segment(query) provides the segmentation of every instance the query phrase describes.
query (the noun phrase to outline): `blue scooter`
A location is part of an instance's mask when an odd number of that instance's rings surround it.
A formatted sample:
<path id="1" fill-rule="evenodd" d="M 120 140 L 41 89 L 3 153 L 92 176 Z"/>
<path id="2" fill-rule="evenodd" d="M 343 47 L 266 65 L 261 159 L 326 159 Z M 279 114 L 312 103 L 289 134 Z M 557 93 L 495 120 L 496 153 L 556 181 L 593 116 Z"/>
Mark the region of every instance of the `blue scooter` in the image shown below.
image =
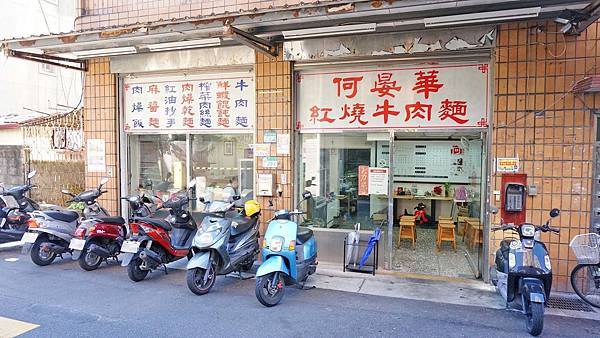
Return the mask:
<path id="1" fill-rule="evenodd" d="M 265 306 L 270 307 L 277 305 L 283 297 L 285 285 L 297 285 L 302 287 L 307 278 L 316 271 L 317 246 L 315 237 L 311 229 L 299 226 L 296 222 L 291 220 L 293 215 L 305 214 L 300 211 L 279 210 L 269 223 L 263 242 L 262 256 L 264 260 L 257 271 L 255 293 L 259 302 Z M 311 192 L 305 191 L 301 202 L 312 198 Z"/>

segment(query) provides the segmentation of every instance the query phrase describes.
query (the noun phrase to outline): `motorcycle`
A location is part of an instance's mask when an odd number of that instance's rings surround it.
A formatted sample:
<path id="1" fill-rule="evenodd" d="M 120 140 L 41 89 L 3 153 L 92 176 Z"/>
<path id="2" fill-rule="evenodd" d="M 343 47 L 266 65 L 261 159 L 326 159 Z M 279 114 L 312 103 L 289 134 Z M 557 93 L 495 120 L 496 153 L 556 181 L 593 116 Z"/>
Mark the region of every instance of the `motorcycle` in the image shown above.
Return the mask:
<path id="1" fill-rule="evenodd" d="M 159 209 L 169 209 L 169 215 L 166 220 L 147 217 L 134 217 L 130 223 L 130 227 L 132 235 L 130 239 L 124 241 L 121 247 L 122 257 L 122 266 L 127 266 L 128 276 L 133 282 L 139 282 L 146 278 L 148 273 L 163 265 L 165 274 L 168 274 L 166 264 L 180 259 L 184 257 L 191 257 L 190 247 L 198 226 L 187 209 L 190 200 L 188 194 L 195 185 L 194 179 L 189 184 L 190 188 L 183 193 L 176 194 L 163 203 Z"/>
<path id="2" fill-rule="evenodd" d="M 16 186 L 7 190 L 3 186 L 0 195 L 0 243 L 19 241 L 28 228 L 29 212 L 41 209 L 35 201 L 24 195 L 37 186 L 30 184 Z M 36 171 L 32 171 L 26 176 L 30 180 L 36 175 Z"/>
<path id="3" fill-rule="evenodd" d="M 315 237 L 311 229 L 299 226 L 291 220 L 292 216 L 304 214 L 304 212 L 298 211 L 281 210 L 276 212 L 274 218 L 269 223 L 263 242 L 262 256 L 264 260 L 256 274 L 256 281 L 255 294 L 260 303 L 268 307 L 276 306 L 283 298 L 285 285 L 297 285 L 304 289 L 304 283 L 308 276 L 316 272 L 317 260 L 317 246 Z M 305 191 L 301 202 L 312 198 L 311 192 Z"/>
<path id="4" fill-rule="evenodd" d="M 186 279 L 188 287 L 195 295 L 202 295 L 208 293 L 213 286 L 217 275 L 226 275 L 235 271 L 239 273 L 250 271 L 259 251 L 259 224 L 260 206 L 256 200 L 246 201 L 241 212 L 236 211 L 236 203 L 241 197 L 233 196 L 232 201 L 227 202 L 221 201 L 204 202 L 203 198 L 199 200 L 207 205 L 206 215 L 202 221 L 193 240 L 191 249 L 193 256 L 187 264 L 187 270 Z"/>
<path id="5" fill-rule="evenodd" d="M 71 239 L 73 239 L 77 228 L 80 223 L 79 220 L 80 216 L 77 212 L 69 210 L 48 210 L 44 211 L 34 211 L 29 222 L 29 230 L 23 236 L 22 241 L 24 242 L 23 249 L 24 253 L 30 252 L 31 259 L 37 265 L 42 266 L 46 266 L 52 263 L 58 255 L 62 258 L 64 253 L 72 253 L 72 249 L 69 248 Z M 108 180 L 104 178 L 96 189 L 85 191 L 77 195 L 72 194 L 64 189 L 63 193 L 73 198 L 66 203 L 76 203 L 83 202 L 85 206 L 83 213 L 84 220 L 94 218 L 100 219 L 103 217 L 109 217 L 108 212 L 95 201 L 107 191 L 101 190 Z"/>
<path id="6" fill-rule="evenodd" d="M 121 217 L 91 217 L 91 218 L 83 220 L 75 232 L 75 238 L 71 239 L 69 247 L 72 251 L 72 259 L 77 260 L 81 268 L 87 271 L 96 270 L 103 261 L 108 262 L 109 257 L 117 261 L 121 246 L 127 234 L 126 221 Z M 131 215 L 130 219 L 134 217 L 147 217 L 151 215 L 151 209 L 154 202 L 146 195 L 134 195 L 120 198 L 130 203 Z"/>
<path id="7" fill-rule="evenodd" d="M 552 271 L 550 259 L 545 244 L 539 241 L 540 232 L 552 232 L 558 234 L 561 229 L 550 227 L 550 220 L 560 214 L 560 209 L 551 209 L 550 218 L 542 227 L 527 223 L 516 226 L 512 224 L 503 224 L 497 227 L 492 227 L 492 231 L 502 231 L 509 230 L 519 233 L 519 239 L 504 239 L 496 253 L 495 260 L 495 268 L 492 272 L 492 281 L 499 293 L 506 302 L 507 309 L 512 303 L 526 315 L 526 328 L 531 335 L 536 336 L 543 331 L 544 308 L 550 295 L 552 280 Z M 496 208 L 491 212 L 496 213 Z"/>

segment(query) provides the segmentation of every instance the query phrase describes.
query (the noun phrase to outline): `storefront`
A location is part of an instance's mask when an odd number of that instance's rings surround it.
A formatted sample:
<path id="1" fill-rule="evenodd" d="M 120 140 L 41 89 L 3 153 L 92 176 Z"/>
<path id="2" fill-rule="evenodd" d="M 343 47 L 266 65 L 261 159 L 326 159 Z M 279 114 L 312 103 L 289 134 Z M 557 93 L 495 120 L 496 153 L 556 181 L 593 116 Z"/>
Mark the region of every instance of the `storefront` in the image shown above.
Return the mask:
<path id="1" fill-rule="evenodd" d="M 196 178 L 196 195 L 211 199 L 225 199 L 235 193 L 252 199 L 254 182 L 254 165 L 252 148 L 255 124 L 255 95 L 254 76 L 251 68 L 243 70 L 213 72 L 203 71 L 179 71 L 162 73 L 123 75 L 120 82 L 122 98 L 122 133 L 127 156 L 121 157 L 124 182 L 123 193 L 137 193 L 142 190 L 150 190 L 162 197 L 185 188 L 191 179 Z"/>
<path id="2" fill-rule="evenodd" d="M 328 65 L 299 65 L 295 74 L 297 145 L 297 193 L 307 189 L 316 197 L 307 207 L 308 218 L 314 223 L 321 237 L 331 237 L 333 233 L 344 235 L 359 222 L 361 230 L 372 231 L 379 226 L 385 233 L 385 266 L 391 269 L 406 272 L 471 278 L 482 275 L 485 244 L 485 206 L 488 194 L 488 122 L 491 110 L 489 68 L 489 59 L 475 59 L 447 62 L 436 60 L 404 62 L 385 60 L 336 66 Z M 413 218 L 422 209 L 423 215 L 413 233 L 407 237 L 405 217 Z M 440 235 L 440 226 L 452 223 L 451 234 Z M 330 243 L 343 243 L 343 237 L 339 236 Z M 453 240 L 438 242 L 439 237 Z"/>

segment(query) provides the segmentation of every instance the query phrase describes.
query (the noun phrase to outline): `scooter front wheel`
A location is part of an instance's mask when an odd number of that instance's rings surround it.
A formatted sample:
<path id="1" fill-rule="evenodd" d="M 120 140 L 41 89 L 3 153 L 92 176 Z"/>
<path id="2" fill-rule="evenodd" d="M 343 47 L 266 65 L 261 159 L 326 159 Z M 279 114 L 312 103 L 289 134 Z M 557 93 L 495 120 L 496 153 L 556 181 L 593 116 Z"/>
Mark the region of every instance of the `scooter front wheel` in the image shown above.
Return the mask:
<path id="1" fill-rule="evenodd" d="M 280 273 L 272 273 L 267 275 L 259 277 L 256 282 L 255 294 L 259 302 L 263 305 L 267 307 L 271 307 L 276 305 L 280 302 L 284 295 L 285 285 Z"/>
<path id="2" fill-rule="evenodd" d="M 56 253 L 51 250 L 46 246 L 41 246 L 46 242 L 45 236 L 41 238 L 37 238 L 39 239 L 34 243 L 30 253 L 31 258 L 34 263 L 39 266 L 45 266 L 49 265 L 54 261 L 56 257 Z"/>
<path id="3" fill-rule="evenodd" d="M 530 313 L 527 314 L 527 330 L 532 336 L 536 336 L 540 335 L 543 329 L 544 309 L 544 303 L 530 303 Z"/>
<path id="4" fill-rule="evenodd" d="M 198 295 L 202 295 L 207 294 L 214 285 L 216 280 L 216 271 L 215 264 L 211 264 L 208 269 L 199 268 L 195 268 L 187 270 L 186 279 L 188 287 L 194 294 Z"/>
<path id="5" fill-rule="evenodd" d="M 142 263 L 143 265 L 143 261 L 140 257 L 136 257 L 128 264 L 127 273 L 128 271 L 128 276 L 132 281 L 137 282 L 142 281 L 146 277 L 149 272 L 149 270 L 143 270 L 141 267 Z"/>

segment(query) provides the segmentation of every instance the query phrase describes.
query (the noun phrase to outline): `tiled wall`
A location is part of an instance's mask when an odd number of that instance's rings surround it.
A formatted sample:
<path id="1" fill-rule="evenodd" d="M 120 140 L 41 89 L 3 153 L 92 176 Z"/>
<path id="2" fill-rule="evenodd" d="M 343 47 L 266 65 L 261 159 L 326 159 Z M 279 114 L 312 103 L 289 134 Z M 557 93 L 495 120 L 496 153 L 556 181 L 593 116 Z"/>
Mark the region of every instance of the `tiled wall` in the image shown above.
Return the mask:
<path id="1" fill-rule="evenodd" d="M 256 79 L 256 94 L 257 116 L 256 143 L 263 143 L 265 130 L 275 130 L 278 134 L 287 133 L 293 140 L 292 117 L 292 99 L 291 62 L 282 61 L 281 55 L 275 59 L 271 59 L 257 52 L 255 69 Z M 285 208 L 292 209 L 293 193 L 293 156 L 277 156 L 275 144 L 271 144 L 271 155 L 277 157 L 278 167 L 274 169 L 262 167 L 262 158 L 256 158 L 256 177 L 261 173 L 275 174 L 275 183 L 281 183 L 281 175 L 287 175 L 287 184 L 282 184 L 283 192 L 280 198 L 275 191 L 273 197 L 257 198 L 263 209 L 261 224 L 262 234 L 266 226 L 266 221 L 271 218 L 274 210 Z M 269 199 L 273 199 L 274 207 L 269 207 Z M 290 144 L 290 154 L 293 154 L 293 144 Z"/>
<path id="2" fill-rule="evenodd" d="M 98 201 L 103 206 L 112 214 L 116 215 L 118 211 L 119 189 L 118 125 L 116 75 L 109 73 L 109 58 L 100 58 L 91 60 L 88 65 L 89 69 L 85 76 L 84 99 L 84 130 L 85 140 L 92 139 L 105 139 L 106 161 L 107 173 L 89 173 L 86 165 L 86 189 L 96 188 L 102 178 L 106 176 L 110 179 L 105 187 L 108 193 L 103 195 Z"/>
<path id="3" fill-rule="evenodd" d="M 159 20 L 178 19 L 189 17 L 207 16 L 228 13 L 235 13 L 295 5 L 312 2 L 312 1 L 284 0 L 215 0 L 211 1 L 199 0 L 82 0 L 83 16 L 76 20 L 80 29 L 86 29 L 111 26 L 150 22 Z"/>
<path id="4" fill-rule="evenodd" d="M 595 140 L 595 119 L 587 107 L 600 107 L 600 97 L 589 94 L 579 97 L 569 92 L 575 82 L 588 75 L 600 73 L 600 40 L 599 23 L 594 24 L 579 36 L 565 36 L 558 32 L 559 27 L 551 23 L 515 23 L 499 27 L 495 59 L 495 100 L 493 146 L 493 157 L 519 157 L 522 171 L 528 175 L 528 184 L 538 185 L 538 196 L 527 198 L 527 221 L 539 224 L 545 221 L 551 208 L 561 208 L 561 214 L 553 224 L 561 228 L 561 235 L 545 234 L 541 237 L 548 245 L 554 269 L 554 289 L 561 291 L 569 291 L 568 277 L 576 262 L 568 246 L 570 239 L 576 235 L 588 231 L 590 224 L 590 202 L 592 170 L 592 153 Z M 501 175 L 494 175 L 492 190 L 500 190 Z M 500 236 L 498 232 L 492 239 L 491 255 L 495 252 L 497 245 L 494 240 Z M 545 111 L 543 116 L 535 117 L 535 112 Z"/>

